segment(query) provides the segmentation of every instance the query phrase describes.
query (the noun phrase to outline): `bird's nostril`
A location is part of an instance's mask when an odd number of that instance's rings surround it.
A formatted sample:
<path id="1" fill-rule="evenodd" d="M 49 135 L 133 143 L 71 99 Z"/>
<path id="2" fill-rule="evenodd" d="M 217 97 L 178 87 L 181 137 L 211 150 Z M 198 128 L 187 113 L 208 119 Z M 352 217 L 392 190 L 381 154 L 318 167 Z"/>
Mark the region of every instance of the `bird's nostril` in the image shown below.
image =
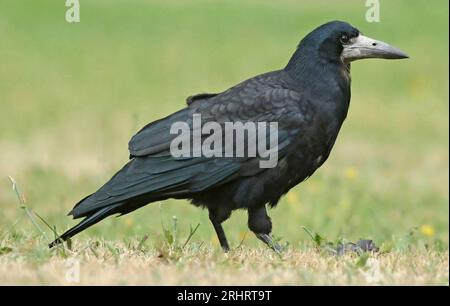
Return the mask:
<path id="1" fill-rule="evenodd" d="M 373 42 L 375 43 L 372 43 L 372 46 L 377 46 L 377 43 Z"/>

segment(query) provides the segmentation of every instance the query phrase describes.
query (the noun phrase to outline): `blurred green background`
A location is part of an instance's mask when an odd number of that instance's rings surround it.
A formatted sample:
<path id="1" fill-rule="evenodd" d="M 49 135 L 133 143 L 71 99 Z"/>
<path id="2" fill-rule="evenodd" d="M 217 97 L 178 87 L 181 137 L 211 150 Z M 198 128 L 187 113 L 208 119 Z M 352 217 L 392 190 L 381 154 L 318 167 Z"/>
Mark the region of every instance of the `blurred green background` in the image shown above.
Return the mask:
<path id="1" fill-rule="evenodd" d="M 449 203 L 448 100 L 448 1 L 381 1 L 381 23 L 367 23 L 365 1 L 145 1 L 141 0 L 101 1 L 81 1 L 81 23 L 70 24 L 65 21 L 65 1 L 32 1 L 0 0 L 0 231 L 33 232 L 32 227 L 26 219 L 11 228 L 22 213 L 7 178 L 11 174 L 18 182 L 30 207 L 61 231 L 76 223 L 65 215 L 79 199 L 94 191 L 128 159 L 127 141 L 142 125 L 182 108 L 187 96 L 201 92 L 218 92 L 254 75 L 284 67 L 301 38 L 318 25 L 336 19 L 348 21 L 367 35 L 393 44 L 409 54 L 410 60 L 396 61 L 371 60 L 352 64 L 352 100 L 349 115 L 329 160 L 314 176 L 290 192 L 271 213 L 275 234 L 297 247 L 309 239 L 300 226 L 305 226 L 331 239 L 342 237 L 349 239 L 372 238 L 377 242 L 409 240 L 448 248 Z M 181 236 L 187 235 L 190 225 L 202 224 L 193 240 L 217 243 L 206 212 L 180 201 L 166 201 L 163 205 L 153 204 L 123 218 L 110 218 L 81 234 L 76 239 L 99 237 L 122 240 L 149 234 L 149 241 L 155 242 L 161 234 L 161 217 L 167 227 L 173 215 L 177 216 Z M 245 212 L 236 212 L 224 226 L 233 245 L 238 244 L 247 231 Z M 249 235 L 244 244 L 256 245 L 257 241 Z"/>

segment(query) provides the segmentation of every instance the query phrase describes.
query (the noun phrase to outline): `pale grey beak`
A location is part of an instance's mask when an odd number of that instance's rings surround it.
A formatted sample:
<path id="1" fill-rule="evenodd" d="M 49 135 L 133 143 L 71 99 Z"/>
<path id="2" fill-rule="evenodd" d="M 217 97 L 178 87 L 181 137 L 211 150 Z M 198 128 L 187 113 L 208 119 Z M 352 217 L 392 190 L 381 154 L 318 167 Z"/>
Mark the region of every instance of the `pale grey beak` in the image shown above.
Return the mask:
<path id="1" fill-rule="evenodd" d="M 352 39 L 346 44 L 343 47 L 342 56 L 344 60 L 348 62 L 360 59 L 372 58 L 393 59 L 401 59 L 408 58 L 408 55 L 402 51 L 384 42 L 373 39 L 360 34 L 359 36 Z"/>

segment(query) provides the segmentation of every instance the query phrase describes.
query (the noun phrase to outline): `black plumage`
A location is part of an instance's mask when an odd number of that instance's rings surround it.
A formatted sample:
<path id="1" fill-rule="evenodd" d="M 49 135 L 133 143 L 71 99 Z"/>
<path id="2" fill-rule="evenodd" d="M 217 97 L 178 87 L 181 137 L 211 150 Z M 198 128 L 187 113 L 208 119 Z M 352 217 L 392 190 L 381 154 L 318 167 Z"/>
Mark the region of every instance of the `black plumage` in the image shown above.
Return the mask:
<path id="1" fill-rule="evenodd" d="M 63 234 L 49 246 L 53 246 L 112 214 L 126 214 L 149 203 L 170 198 L 188 199 L 195 205 L 207 208 L 222 247 L 227 251 L 228 245 L 221 225 L 235 209 L 247 209 L 249 216 L 248 227 L 263 241 L 276 250 L 281 250 L 271 239 L 271 221 L 266 212 L 266 205 L 275 206 L 282 195 L 310 176 L 327 160 L 348 110 L 350 99 L 350 61 L 342 56 L 346 41 L 342 39 L 355 39 L 360 35 L 359 31 L 347 23 L 336 21 L 322 25 L 304 38 L 285 68 L 254 77 L 218 94 L 205 93 L 189 97 L 185 108 L 160 120 L 150 123 L 133 136 L 129 143 L 130 161 L 96 192 L 80 201 L 69 214 L 76 218 L 86 218 L 77 225 Z M 192 114 L 201 114 L 203 122 L 214 121 L 222 125 L 226 122 L 278 122 L 278 164 L 273 168 L 261 168 L 258 163 L 261 157 L 173 157 L 170 151 L 170 144 L 175 135 L 169 133 L 172 123 L 182 121 L 192 126 Z"/>

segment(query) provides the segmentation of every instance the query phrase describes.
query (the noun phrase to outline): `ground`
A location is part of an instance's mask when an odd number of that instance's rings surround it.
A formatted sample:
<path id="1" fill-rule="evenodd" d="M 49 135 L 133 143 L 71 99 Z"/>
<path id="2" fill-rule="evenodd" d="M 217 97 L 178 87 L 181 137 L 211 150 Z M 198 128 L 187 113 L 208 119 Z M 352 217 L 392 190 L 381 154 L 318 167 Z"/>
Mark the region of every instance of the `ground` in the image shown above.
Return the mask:
<path id="1" fill-rule="evenodd" d="M 322 252 L 310 246 L 302 248 L 289 248 L 280 256 L 265 248 L 239 247 L 226 254 L 222 253 L 218 248 L 194 243 L 183 248 L 164 245 L 150 247 L 138 240 L 127 243 L 106 241 L 92 241 L 74 245 L 72 250 L 58 250 L 50 254 L 47 249 L 39 246 L 43 241 L 30 239 L 21 242 L 12 253 L 3 255 L 0 259 L 0 283 L 5 284 L 114 285 L 256 285 L 309 285 L 313 284 L 334 285 L 448 285 L 448 251 L 440 252 L 416 248 L 399 251 L 390 250 L 375 254 L 360 255 L 350 254 L 340 257 Z"/>
<path id="2" fill-rule="evenodd" d="M 306 1 L 152 1 L 134 0 L 111 3 L 104 1 L 81 2 L 81 23 L 71 24 L 65 22 L 65 4 L 49 0 L 26 3 L 8 0 L 0 2 L 0 68 L 0 284 L 72 284 L 66 274 L 79 264 L 81 284 L 444 284 L 448 284 L 449 173 L 448 132 L 448 1 L 381 1 L 380 23 L 368 23 L 365 19 L 366 8 L 363 1 L 330 2 Z M 349 114 L 329 160 L 314 176 L 288 193 L 275 209 L 270 210 L 276 236 L 287 249 L 280 258 L 265 248 L 247 229 L 245 212 L 239 210 L 224 225 L 233 249 L 228 255 L 222 254 L 206 212 L 181 201 L 172 200 L 153 204 L 121 218 L 110 218 L 74 238 L 72 248 L 50 251 L 46 246 L 56 231 L 60 233 L 76 223 L 65 215 L 79 199 L 94 191 L 128 159 L 127 141 L 141 127 L 182 107 L 187 96 L 202 92 L 219 92 L 251 76 L 283 67 L 301 38 L 317 25 L 333 19 L 347 20 L 368 36 L 390 43 L 410 54 L 410 60 L 394 61 L 367 60 L 352 64 L 352 99 Z M 353 241 L 370 238 L 382 249 L 377 253 L 336 257 L 323 249 L 327 242 Z M 8 175 L 17 180 L 21 201 L 13 190 Z M 183 249 L 190 232 L 198 223 L 198 228 Z M 304 227 L 314 234 L 312 239 Z"/>

